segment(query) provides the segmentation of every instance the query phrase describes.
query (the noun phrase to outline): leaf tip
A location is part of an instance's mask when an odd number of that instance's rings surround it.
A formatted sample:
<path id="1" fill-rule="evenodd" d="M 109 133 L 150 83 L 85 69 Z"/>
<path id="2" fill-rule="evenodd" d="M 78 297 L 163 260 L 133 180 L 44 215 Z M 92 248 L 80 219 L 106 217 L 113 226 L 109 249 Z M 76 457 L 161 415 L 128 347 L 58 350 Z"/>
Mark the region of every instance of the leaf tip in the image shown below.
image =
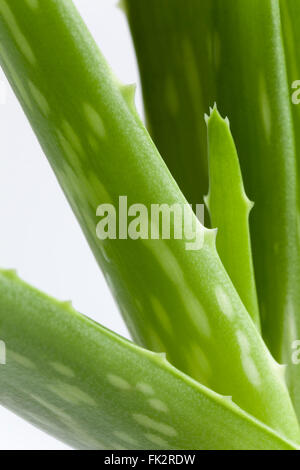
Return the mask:
<path id="1" fill-rule="evenodd" d="M 127 15 L 128 13 L 126 2 L 125 0 L 119 0 L 116 5 L 117 8 Z"/>
<path id="2" fill-rule="evenodd" d="M 135 114 L 137 114 L 137 112 L 135 104 L 136 84 L 132 83 L 133 84 L 121 85 L 120 86 L 120 90 L 123 97 L 131 111 Z"/>

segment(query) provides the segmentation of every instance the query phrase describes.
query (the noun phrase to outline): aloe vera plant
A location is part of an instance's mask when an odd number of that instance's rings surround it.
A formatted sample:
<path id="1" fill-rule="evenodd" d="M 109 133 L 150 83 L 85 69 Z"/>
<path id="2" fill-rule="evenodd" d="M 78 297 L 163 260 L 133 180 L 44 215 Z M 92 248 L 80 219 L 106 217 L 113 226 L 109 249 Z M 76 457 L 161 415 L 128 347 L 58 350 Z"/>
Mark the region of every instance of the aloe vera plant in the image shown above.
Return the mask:
<path id="1" fill-rule="evenodd" d="M 170 48 L 181 52 L 181 72 L 176 82 L 177 96 L 181 104 L 187 87 L 184 79 L 188 74 L 194 78 L 187 90 L 202 113 L 210 103 L 217 102 L 221 112 L 229 117 L 237 148 L 247 196 L 255 203 L 250 223 L 255 274 L 263 336 L 272 353 L 278 361 L 287 364 L 290 391 L 299 417 L 299 368 L 291 362 L 292 344 L 299 338 L 299 287 L 298 184 L 299 140 L 299 109 L 297 105 L 299 72 L 299 2 L 295 0 L 267 0 L 246 2 L 242 0 L 189 2 L 189 9 L 182 1 L 142 2 L 127 0 L 127 12 L 141 69 L 147 115 L 155 140 L 159 146 L 170 141 L 180 150 L 178 142 L 174 144 L 178 134 L 169 133 L 166 123 L 164 128 L 157 122 L 165 107 L 163 99 L 166 95 L 164 87 L 151 87 L 149 83 L 152 69 L 160 84 L 176 80 L 175 59 L 167 52 Z M 202 162 L 207 160 L 205 149 L 201 152 L 194 145 L 185 155 L 189 167 L 193 167 L 193 160 L 196 152 Z M 206 181 L 207 168 L 194 179 L 195 190 Z M 177 169 L 177 157 L 175 153 L 167 162 L 172 171 Z M 160 55 L 165 68 L 152 67 L 156 54 Z M 185 118 L 186 125 L 192 126 L 193 115 L 187 114 Z M 156 39 L 163 33 L 163 47 Z M 190 53 L 184 55 L 187 42 Z M 196 98 L 202 90 L 202 101 Z M 198 27 L 198 18 L 205 27 Z M 291 98 L 296 93 L 295 105 Z M 184 191 L 188 182 L 181 184 Z"/>
<path id="2" fill-rule="evenodd" d="M 210 213 L 212 225 L 218 227 L 217 248 L 223 263 L 239 294 L 247 310 L 259 328 L 260 323 L 252 259 L 249 229 L 249 214 L 253 205 L 246 195 L 244 189 L 235 146 L 230 130 L 230 124 L 227 118 L 222 121 L 215 108 L 210 117 L 206 116 L 208 127 L 209 164 L 210 185 L 209 192 L 205 200 Z M 226 186 L 224 182 L 224 174 L 226 174 Z M 229 192 L 227 185 L 232 188 Z M 232 229 L 227 230 L 228 226 Z"/>
<path id="3" fill-rule="evenodd" d="M 48 432 L 78 448 L 228 448 L 297 448 L 300 441 L 299 425 L 284 378 L 284 367 L 273 358 L 259 333 L 259 319 L 248 223 L 249 202 L 245 195 L 236 152 L 227 120 L 223 120 L 215 108 L 207 119 L 210 166 L 210 191 L 207 199 L 213 226 L 218 225 L 220 237 L 216 244 L 216 230 L 204 228 L 190 207 L 188 214 L 196 235 L 203 243 L 200 249 L 186 249 L 192 243 L 187 236 L 152 239 L 141 235 L 135 240 L 128 238 L 121 219 L 118 225 L 119 237 L 98 240 L 99 204 L 124 204 L 124 194 L 128 207 L 138 203 L 149 209 L 154 205 L 187 205 L 186 200 L 143 125 L 134 107 L 134 87 L 121 84 L 113 75 L 74 6 L 71 0 L 0 0 L 0 58 L 2 66 L 79 221 L 82 229 L 116 299 L 136 345 L 124 340 L 78 314 L 68 305 L 58 303 L 22 283 L 14 274 L 3 272 L 0 277 L 0 332 L 7 345 L 7 363 L 0 375 L 1 387 L 0 402 Z M 291 121 L 285 102 L 278 96 L 273 112 L 282 105 L 284 125 L 278 120 L 277 138 L 278 174 L 281 168 L 280 189 L 292 195 L 291 204 L 296 200 L 293 147 L 289 146 L 286 165 L 280 151 L 291 135 Z M 279 83 L 287 84 L 281 74 L 282 54 L 276 29 L 279 15 L 276 2 L 265 2 L 263 7 L 256 6 L 265 19 L 272 12 L 271 39 L 279 47 L 271 53 L 270 62 L 279 68 Z M 208 33 L 212 18 L 223 18 L 225 13 L 215 11 L 219 2 L 203 2 L 206 13 L 202 34 Z M 204 89 L 191 56 L 188 41 L 189 83 L 202 94 Z M 282 275 L 289 276 L 289 256 L 296 248 L 292 245 L 281 261 Z M 202 157 L 207 146 L 201 131 L 189 148 L 201 148 Z M 226 191 L 226 177 L 232 186 L 225 215 L 221 207 Z M 286 226 L 275 225 L 285 241 L 295 241 Z M 200 192 L 206 188 L 205 174 L 201 176 L 200 166 L 207 167 L 203 160 L 199 160 Z M 191 174 L 192 166 L 178 183 L 184 191 Z M 175 106 L 170 84 L 168 106 Z M 204 118 L 200 102 L 196 116 Z M 270 163 L 269 153 L 265 157 L 264 171 Z M 287 292 L 282 290 L 278 312 Z M 183 126 L 181 138 L 190 139 Z M 178 158 L 177 179 L 182 164 Z M 190 194 L 195 202 L 197 192 L 193 190 Z M 243 265 L 239 280 L 239 258 Z M 211 86 L 214 91 L 215 78 L 212 74 Z M 280 333 L 276 323 L 272 332 Z M 286 180 L 292 175 L 290 188 Z M 176 224 L 170 219 L 171 230 Z M 232 4 L 232 16 L 237 8 Z M 235 250 L 238 257 L 229 256 Z"/>
<path id="4" fill-rule="evenodd" d="M 1 403 L 39 427 L 77 448 L 115 449 L 130 448 L 181 449 L 198 448 L 205 449 L 244 448 L 296 449 L 295 445 L 242 410 L 229 400 L 213 392 L 171 366 L 163 355 L 146 351 L 116 335 L 75 312 L 69 304 L 56 302 L 21 282 L 14 272 L 1 272 L 0 277 L 2 333 L 5 337 L 9 346 L 7 353 L 7 365 L 1 372 Z M 225 432 L 222 436 L 216 433 L 216 427 L 224 427 Z"/>

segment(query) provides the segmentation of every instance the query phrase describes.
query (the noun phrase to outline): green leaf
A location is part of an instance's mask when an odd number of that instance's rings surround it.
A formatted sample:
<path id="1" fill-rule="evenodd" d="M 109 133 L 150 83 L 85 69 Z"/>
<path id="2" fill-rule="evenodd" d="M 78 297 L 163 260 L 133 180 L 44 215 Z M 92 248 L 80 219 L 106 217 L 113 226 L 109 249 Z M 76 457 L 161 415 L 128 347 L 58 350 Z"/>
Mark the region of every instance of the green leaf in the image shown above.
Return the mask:
<path id="1" fill-rule="evenodd" d="M 235 145 L 230 130 L 228 119 L 222 119 L 215 106 L 210 115 L 206 117 L 208 132 L 209 176 L 209 193 L 206 199 L 206 203 L 210 213 L 212 226 L 218 228 L 217 245 L 217 250 L 224 265 L 247 310 L 260 330 L 260 322 L 252 258 L 249 228 L 249 214 L 253 205 L 246 196 Z"/>
<path id="2" fill-rule="evenodd" d="M 298 45 L 300 38 L 299 20 L 300 16 L 300 6 L 299 1 L 289 0 L 287 1 L 280 1 L 280 5 L 285 49 L 290 97 L 290 103 L 292 111 L 298 170 L 297 175 L 297 190 L 299 195 L 300 153 L 300 135 L 299 131 L 300 125 L 300 94 L 299 90 L 300 86 L 300 53 Z M 281 358 L 287 365 L 287 378 L 290 391 L 299 420 L 300 418 L 300 370 L 299 365 L 298 342 L 300 338 L 300 324 L 299 305 L 291 300 L 287 305 L 283 331 L 278 333 L 277 340 L 277 346 L 280 350 Z M 291 230 L 297 229 L 298 233 L 297 246 L 300 247 L 299 212 L 299 208 L 295 227 L 290 226 Z M 298 262 L 295 262 L 294 267 L 299 269 Z"/>
<path id="3" fill-rule="evenodd" d="M 246 192 L 250 199 L 256 201 L 251 220 L 251 234 L 256 280 L 262 323 L 263 334 L 276 360 L 282 361 L 282 340 L 285 328 L 289 321 L 287 311 L 298 311 L 300 304 L 299 248 L 297 228 L 297 200 L 298 196 L 296 158 L 285 54 L 281 31 L 281 20 L 278 0 L 271 0 L 246 2 L 229 0 L 226 4 L 219 2 L 216 14 L 216 33 L 220 39 L 221 53 L 218 71 L 218 86 L 217 101 L 222 112 L 229 116 L 238 151 Z"/>
<path id="4" fill-rule="evenodd" d="M 292 440 L 299 440 L 299 428 L 285 383 L 281 366 L 274 361 L 262 340 L 232 284 L 216 252 L 214 232 L 205 229 L 188 208 L 202 248 L 194 251 L 187 249 L 186 239 L 115 239 L 99 240 L 96 235 L 97 218 L 96 211 L 99 204 L 110 203 L 118 209 L 119 196 L 127 195 L 128 206 L 138 202 L 151 211 L 151 204 L 184 205 L 186 201 L 162 160 L 148 134 L 128 103 L 128 95 L 113 75 L 70 0 L 54 0 L 40 1 L 34 10 L 27 2 L 0 0 L 0 57 L 9 79 L 17 93 L 33 128 L 75 213 L 112 290 L 135 340 L 149 349 L 166 352 L 169 361 L 178 368 L 223 395 L 229 395 L 243 409 Z M 175 228 L 172 220 L 171 231 Z"/>
<path id="5" fill-rule="evenodd" d="M 214 7 L 214 1 L 200 0 L 153 0 L 149 1 L 133 0 L 125 0 L 126 12 L 135 46 L 140 71 L 148 129 L 163 158 L 186 198 L 192 204 L 201 203 L 208 189 L 207 148 L 206 129 L 203 116 L 211 103 L 210 98 L 215 89 L 215 79 L 212 64 L 215 54 L 213 40 L 202 41 L 202 35 L 213 36 L 213 25 L 211 13 Z M 199 76 L 204 77 L 201 82 Z"/>
<path id="6" fill-rule="evenodd" d="M 142 75 L 147 114 L 150 126 L 156 129 L 158 120 L 163 120 L 169 111 L 163 96 L 167 71 L 176 83 L 177 95 L 181 97 L 185 94 L 189 97 L 190 88 L 184 86 L 182 78 L 188 75 L 193 77 L 193 104 L 202 114 L 204 105 L 196 96 L 201 94 L 210 103 L 217 102 L 220 112 L 229 117 L 238 152 L 246 193 L 255 204 L 250 227 L 255 275 L 263 335 L 275 358 L 286 363 L 291 361 L 291 338 L 299 337 L 297 313 L 300 307 L 300 254 L 298 210 L 299 186 L 297 179 L 297 161 L 296 150 L 300 146 L 298 127 L 300 107 L 293 106 L 294 128 L 292 120 L 291 103 L 292 81 L 299 80 L 299 40 L 299 2 L 295 0 L 282 0 L 280 12 L 278 0 L 209 0 L 184 2 L 180 0 L 141 2 L 137 0 L 126 0 L 130 25 L 132 30 Z M 202 188 L 206 178 L 206 172 L 197 172 L 193 166 L 194 154 L 190 146 L 190 139 L 187 132 L 182 138 L 182 146 L 189 150 L 184 154 L 186 167 L 193 167 L 194 178 L 191 184 Z M 163 129 L 164 139 L 171 152 L 178 133 L 168 129 L 168 123 L 159 122 L 159 127 Z M 190 123 L 190 115 L 181 107 L 175 119 L 180 127 L 182 121 Z M 192 63 L 183 53 L 183 44 L 189 43 L 189 56 L 196 58 Z M 197 154 L 203 168 L 206 156 L 203 150 Z M 177 52 L 177 59 L 180 63 L 180 72 L 175 68 L 176 58 L 169 50 Z M 150 70 L 157 57 L 159 57 L 153 77 Z M 195 60 L 198 65 L 191 74 L 191 65 Z M 167 65 L 158 73 L 161 63 Z M 151 98 L 158 105 L 155 109 L 151 102 Z M 203 134 L 203 129 L 199 128 L 198 137 Z M 155 138 L 159 144 L 160 137 L 155 133 Z M 180 159 L 174 151 L 174 160 Z M 189 184 L 188 179 L 181 187 Z"/>
<path id="7" fill-rule="evenodd" d="M 144 350 L 111 332 L 73 310 L 70 304 L 55 301 L 22 282 L 11 272 L 0 272 L 0 337 L 5 340 L 7 351 L 7 364 L 0 366 L 0 403 L 48 433 L 78 449 L 291 449 L 295 449 L 296 445 L 287 441 L 240 409 L 227 398 L 219 396 L 180 372 L 169 364 L 164 356 Z"/>

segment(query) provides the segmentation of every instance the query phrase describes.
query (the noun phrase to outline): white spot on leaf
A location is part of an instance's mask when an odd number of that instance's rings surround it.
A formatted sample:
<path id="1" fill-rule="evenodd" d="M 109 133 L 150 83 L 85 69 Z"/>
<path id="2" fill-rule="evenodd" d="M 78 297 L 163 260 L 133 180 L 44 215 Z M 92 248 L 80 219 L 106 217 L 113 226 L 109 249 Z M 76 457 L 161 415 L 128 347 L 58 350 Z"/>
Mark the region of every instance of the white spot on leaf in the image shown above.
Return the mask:
<path id="1" fill-rule="evenodd" d="M 243 331 L 239 330 L 237 332 L 237 337 L 238 343 L 240 347 L 241 353 L 241 358 L 242 366 L 247 377 L 250 382 L 256 387 L 260 386 L 261 381 L 259 372 L 251 355 L 251 349 L 250 344 L 246 335 Z"/>
<path id="2" fill-rule="evenodd" d="M 70 403 L 79 404 L 83 403 L 87 405 L 94 406 L 96 405 L 96 401 L 85 392 L 76 386 L 61 382 L 57 382 L 56 384 L 52 384 L 48 385 L 48 389 L 50 390 L 60 398 Z"/>
<path id="3" fill-rule="evenodd" d="M 88 103 L 85 103 L 83 107 L 84 107 L 84 112 L 90 127 L 97 136 L 101 138 L 101 139 L 105 137 L 106 131 L 105 133 L 105 128 L 101 117 L 99 113 L 97 112 L 93 106 Z"/>
<path id="4" fill-rule="evenodd" d="M 45 97 L 42 93 L 33 82 L 29 81 L 28 80 L 28 85 L 33 98 L 38 106 L 41 112 L 46 116 L 50 113 L 50 107 Z"/>
<path id="5" fill-rule="evenodd" d="M 156 445 L 165 448 L 163 449 L 167 449 L 169 448 L 169 444 L 162 438 L 161 437 L 151 433 L 146 433 L 145 436 L 150 442 Z"/>
<path id="6" fill-rule="evenodd" d="M 148 401 L 151 407 L 156 410 L 162 412 L 168 412 L 168 407 L 164 402 L 160 400 L 155 398 L 152 398 L 148 400 Z"/>
<path id="7" fill-rule="evenodd" d="M 21 366 L 30 369 L 35 369 L 36 367 L 34 363 L 31 360 L 24 356 L 20 354 L 9 350 L 7 353 L 8 357 L 8 362 L 12 361 L 11 360 L 17 363 Z"/>
<path id="8" fill-rule="evenodd" d="M 153 387 L 148 384 L 140 382 L 136 386 L 137 389 L 146 395 L 154 395 L 155 391 L 154 393 Z"/>
<path id="9" fill-rule="evenodd" d="M 4 20 L 5 20 L 17 45 L 19 50 L 33 66 L 36 62 L 35 56 L 30 45 L 21 30 L 11 10 L 6 1 L 2 0 L 0 3 L 0 12 L 3 16 Z"/>
<path id="10" fill-rule="evenodd" d="M 119 376 L 112 374 L 108 374 L 107 379 L 108 377 L 108 380 L 113 386 L 122 390 L 129 390 L 131 387 L 129 383 L 126 380 Z"/>
<path id="11" fill-rule="evenodd" d="M 75 373 L 72 370 L 72 369 L 67 366 L 64 365 L 64 364 L 56 362 L 50 362 L 50 366 L 57 372 L 67 377 L 71 378 L 75 377 Z"/>
<path id="12" fill-rule="evenodd" d="M 177 431 L 171 426 L 167 424 L 153 420 L 153 419 L 145 415 L 141 414 L 133 414 L 133 419 L 141 425 L 147 428 L 152 429 L 165 435 L 170 436 L 175 436 L 177 435 Z"/>
<path id="13" fill-rule="evenodd" d="M 230 319 L 234 318 L 234 313 L 232 305 L 230 299 L 225 291 L 222 286 L 217 286 L 215 290 L 215 292 L 218 304 L 222 312 L 223 313 Z"/>
<path id="14" fill-rule="evenodd" d="M 80 140 L 78 136 L 71 125 L 67 120 L 63 120 L 62 123 L 62 130 L 65 135 L 67 139 L 75 150 L 79 153 L 84 153 L 83 148 Z"/>
<path id="15" fill-rule="evenodd" d="M 121 431 L 115 431 L 114 434 L 116 437 L 122 441 L 123 441 L 128 444 L 134 445 L 138 443 L 137 442 L 136 439 L 133 438 L 126 433 Z"/>

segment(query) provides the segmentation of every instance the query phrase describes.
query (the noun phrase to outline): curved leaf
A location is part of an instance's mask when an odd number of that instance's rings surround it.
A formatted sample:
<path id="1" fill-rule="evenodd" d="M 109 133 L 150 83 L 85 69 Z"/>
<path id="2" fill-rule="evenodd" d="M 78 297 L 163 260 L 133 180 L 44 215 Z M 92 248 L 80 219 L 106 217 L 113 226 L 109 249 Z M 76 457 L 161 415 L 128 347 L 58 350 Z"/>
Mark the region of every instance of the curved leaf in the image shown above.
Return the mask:
<path id="1" fill-rule="evenodd" d="M 186 239 L 123 239 L 122 235 L 115 239 L 99 240 L 96 235 L 97 218 L 96 213 L 98 204 L 109 203 L 118 208 L 119 196 L 128 195 L 128 206 L 138 202 L 151 211 L 151 204 L 182 205 L 186 202 L 139 119 L 132 111 L 132 104 L 123 88 L 114 77 L 70 0 L 40 0 L 35 8 L 26 2 L 0 0 L 0 56 L 7 74 L 22 103 L 32 126 L 65 192 L 112 290 L 135 339 L 150 349 L 165 351 L 171 363 L 219 393 L 232 396 L 235 403 L 265 423 L 294 440 L 299 439 L 299 429 L 280 366 L 273 360 L 237 294 L 216 252 L 214 233 L 205 229 L 188 208 L 202 248 L 194 251 L 187 250 Z"/>
<path id="2" fill-rule="evenodd" d="M 247 197 L 244 190 L 243 181 L 239 165 L 238 157 L 233 139 L 230 130 L 228 119 L 222 119 L 215 107 L 206 118 L 208 130 L 209 176 L 209 193 L 205 201 L 209 210 L 213 227 L 218 227 L 217 250 L 224 265 L 247 310 L 260 330 L 260 322 L 256 290 L 253 266 L 249 228 L 249 214 L 253 205 Z"/>
<path id="3" fill-rule="evenodd" d="M 59 303 L 21 282 L 13 272 L 0 272 L 0 337 L 5 340 L 7 351 L 7 364 L 0 366 L 0 403 L 48 433 L 78 449 L 275 449 L 295 449 L 296 445 L 287 441 L 240 409 L 227 398 L 217 395 L 180 372 L 169 364 L 163 356 L 142 349 L 74 311 L 69 303 Z"/>

